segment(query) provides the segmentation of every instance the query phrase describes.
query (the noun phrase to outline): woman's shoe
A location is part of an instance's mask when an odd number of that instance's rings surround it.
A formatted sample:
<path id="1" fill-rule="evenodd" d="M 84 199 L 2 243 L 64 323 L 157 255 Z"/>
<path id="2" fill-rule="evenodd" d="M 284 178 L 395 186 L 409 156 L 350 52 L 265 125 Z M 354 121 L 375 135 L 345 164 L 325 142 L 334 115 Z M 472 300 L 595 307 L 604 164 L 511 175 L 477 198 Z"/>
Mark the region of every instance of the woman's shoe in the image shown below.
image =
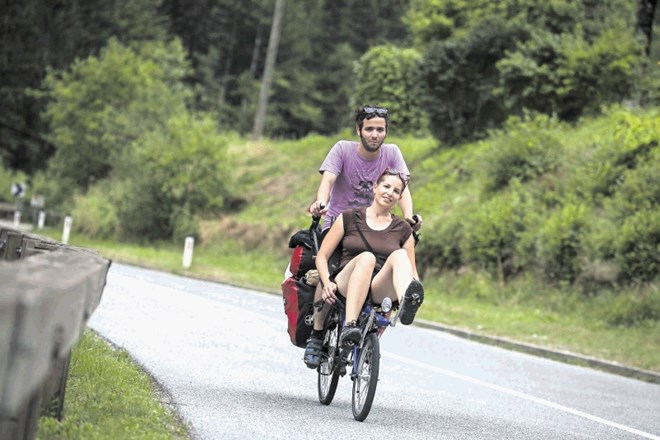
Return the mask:
<path id="1" fill-rule="evenodd" d="M 361 330 L 354 322 L 346 325 L 343 329 L 340 338 L 340 345 L 344 346 L 345 345 L 354 345 L 358 343 L 361 338 Z"/>
<path id="2" fill-rule="evenodd" d="M 308 368 L 313 369 L 317 368 L 320 364 L 321 356 L 322 344 L 322 340 L 316 336 L 312 335 L 307 340 L 307 344 L 305 350 L 304 357 L 304 361 Z"/>
<path id="3" fill-rule="evenodd" d="M 400 322 L 404 325 L 408 325 L 412 323 L 418 310 L 424 299 L 424 290 L 422 285 L 418 280 L 413 280 L 409 285 L 404 295 L 399 316 Z"/>

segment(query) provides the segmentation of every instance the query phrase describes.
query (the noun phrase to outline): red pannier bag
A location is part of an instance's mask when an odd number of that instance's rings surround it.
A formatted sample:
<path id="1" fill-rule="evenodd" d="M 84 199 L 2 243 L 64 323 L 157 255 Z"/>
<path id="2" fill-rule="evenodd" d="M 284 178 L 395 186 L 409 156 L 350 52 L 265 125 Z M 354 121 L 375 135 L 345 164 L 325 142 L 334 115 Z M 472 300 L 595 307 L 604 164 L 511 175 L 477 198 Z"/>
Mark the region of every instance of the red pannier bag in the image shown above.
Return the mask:
<path id="1" fill-rule="evenodd" d="M 302 279 L 298 279 L 292 276 L 285 279 L 281 286 L 283 295 L 284 310 L 287 317 L 287 329 L 291 342 L 298 347 L 304 348 L 313 328 L 313 300 L 316 287 L 309 285 Z"/>
<path id="2" fill-rule="evenodd" d="M 315 269 L 315 257 L 318 249 L 316 244 L 320 242 L 320 231 L 316 228 L 311 228 L 298 231 L 290 239 L 289 244 L 289 248 L 293 249 L 289 266 L 289 270 L 296 278 L 300 279 L 310 270 Z"/>
<path id="3" fill-rule="evenodd" d="M 288 269 L 289 273 L 281 285 L 284 305 L 284 311 L 287 317 L 287 329 L 291 342 L 298 347 L 305 347 L 308 338 L 313 328 L 313 303 L 316 286 L 306 284 L 306 275 L 311 270 L 315 270 L 315 258 L 321 238 L 321 232 L 318 226 L 320 218 L 314 217 L 310 228 L 298 231 L 289 240 L 289 248 L 293 249 Z"/>

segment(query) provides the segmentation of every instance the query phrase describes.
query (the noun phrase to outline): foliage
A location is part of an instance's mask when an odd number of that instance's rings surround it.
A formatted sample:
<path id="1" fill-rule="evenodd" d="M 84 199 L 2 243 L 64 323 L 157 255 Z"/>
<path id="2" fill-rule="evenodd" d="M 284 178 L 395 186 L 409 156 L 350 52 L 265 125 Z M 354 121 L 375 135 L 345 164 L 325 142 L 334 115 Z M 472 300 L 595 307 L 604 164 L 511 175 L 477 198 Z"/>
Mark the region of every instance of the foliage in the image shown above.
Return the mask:
<path id="1" fill-rule="evenodd" d="M 372 0 L 368 1 L 346 0 L 289 0 L 285 9 L 277 59 L 276 74 L 269 103 L 265 129 L 269 136 L 299 138 L 313 132 L 328 134 L 335 133 L 345 127 L 350 120 L 350 98 L 353 82 L 352 63 L 373 45 L 406 41 L 406 27 L 399 21 L 408 6 L 408 0 Z M 215 112 L 235 130 L 245 135 L 251 130 L 257 89 L 252 84 L 260 79 L 266 54 L 274 2 L 270 0 L 253 0 L 238 2 L 231 0 L 213 0 L 203 4 L 191 5 L 171 0 L 165 0 L 162 9 L 171 20 L 173 33 L 180 37 L 193 62 L 194 74 L 190 79 L 195 91 L 197 109 Z M 369 16 L 369 25 L 365 27 L 363 19 Z"/>
<path id="2" fill-rule="evenodd" d="M 556 170 L 562 153 L 563 147 L 554 134 L 558 125 L 556 119 L 541 115 L 527 115 L 524 119 L 518 118 L 513 118 L 509 120 L 502 131 L 492 138 L 490 150 L 485 153 L 483 159 L 486 191 L 498 191 L 507 187 L 512 180 L 516 179 L 523 183 Z"/>
<path id="3" fill-rule="evenodd" d="M 107 177 L 116 163 L 120 161 L 125 148 L 147 131 L 161 129 L 169 117 L 185 110 L 185 102 L 188 92 L 180 81 L 188 70 L 184 52 L 180 43 L 145 43 L 135 49 L 121 45 L 118 41 L 112 39 L 99 56 L 74 63 L 69 70 L 62 72 L 50 71 L 44 83 L 50 100 L 44 115 L 51 126 L 53 143 L 57 146 L 57 150 L 49 165 L 49 170 L 54 178 L 75 180 L 77 186 L 84 190 L 95 181 Z"/>
<path id="4" fill-rule="evenodd" d="M 171 118 L 162 130 L 147 132 L 131 145 L 116 172 L 119 183 L 115 200 L 122 238 L 136 238 L 142 241 L 169 238 L 179 240 L 188 235 L 198 236 L 196 215 L 215 212 L 222 208 L 231 186 L 228 182 L 229 171 L 224 164 L 225 142 L 219 134 L 216 123 L 208 116 L 196 116 L 189 113 Z"/>
<path id="5" fill-rule="evenodd" d="M 597 113 L 604 104 L 618 102 L 636 95 L 645 62 L 642 45 L 635 35 L 633 3 L 617 0 L 600 2 L 559 0 L 542 4 L 528 0 L 511 0 L 478 4 L 468 8 L 464 0 L 419 0 L 412 2 L 407 18 L 417 45 L 424 54 L 424 78 L 432 111 L 430 117 L 434 136 L 451 144 L 483 137 L 488 129 L 500 126 L 509 115 L 521 115 L 526 109 L 557 115 L 563 120 L 575 120 L 582 115 Z"/>
<path id="6" fill-rule="evenodd" d="M 538 232 L 538 252 L 539 264 L 545 278 L 554 282 L 561 282 L 572 283 L 581 275 L 584 242 L 588 233 L 588 226 L 589 222 L 587 209 L 584 205 L 577 203 L 569 203 L 552 213 L 543 224 Z"/>
<path id="7" fill-rule="evenodd" d="M 117 215 L 117 208 L 114 202 L 112 181 L 107 180 L 103 180 L 90 187 L 85 195 L 77 194 L 74 198 L 74 207 L 72 212 L 73 224 L 73 228 L 77 231 L 81 232 L 90 237 L 99 238 L 115 238 L 118 236 L 119 222 Z"/>
<path id="8" fill-rule="evenodd" d="M 625 291 L 613 297 L 609 303 L 607 308 L 602 309 L 600 312 L 601 319 L 612 326 L 621 326 L 630 327 L 642 324 L 645 322 L 651 323 L 660 321 L 660 290 L 647 290 L 641 291 L 637 290 Z"/>
<path id="9" fill-rule="evenodd" d="M 419 132 L 425 129 L 427 123 L 426 112 L 421 104 L 423 95 L 420 73 L 421 57 L 416 50 L 399 48 L 391 45 L 373 47 L 359 59 L 355 66 L 355 94 L 352 99 L 355 108 L 367 103 L 377 103 L 390 109 L 392 114 L 390 124 L 397 132 L 406 133 L 412 133 Z"/>
<path id="10" fill-rule="evenodd" d="M 466 255 L 466 262 L 477 265 L 503 281 L 516 273 L 520 269 L 516 251 L 522 234 L 525 230 L 527 206 L 528 202 L 516 191 L 495 196 L 481 203 L 469 219 L 465 219 L 463 251 Z"/>
<path id="11" fill-rule="evenodd" d="M 507 282 L 525 274 L 533 274 L 551 285 L 565 285 L 590 294 L 618 285 L 654 283 L 658 274 L 658 204 L 660 200 L 658 110 L 633 111 L 617 107 L 607 110 L 607 117 L 586 121 L 578 127 L 558 122 L 556 118 L 539 115 L 510 119 L 503 130 L 491 132 L 491 139 L 463 146 L 454 153 L 449 150 L 427 157 L 413 168 L 413 173 L 422 179 L 413 190 L 416 206 L 434 206 L 433 211 L 423 214 L 425 219 L 424 239 L 419 247 L 420 261 L 424 273 L 473 270 L 482 271 Z"/>
<path id="12" fill-rule="evenodd" d="M 624 220 L 618 233 L 613 237 L 614 243 L 615 261 L 620 265 L 623 281 L 630 282 L 649 282 L 654 281 L 659 277 L 660 269 L 660 206 L 654 209 L 641 210 Z"/>
<path id="13" fill-rule="evenodd" d="M 169 44 L 147 43 L 132 48 L 112 40 L 98 58 L 92 57 L 77 63 L 67 72 L 49 74 L 47 85 L 53 100 L 47 110 L 58 149 L 40 186 L 47 193 L 52 192 L 63 204 L 77 187 L 80 192 L 75 201 L 76 216 L 84 220 L 86 232 L 103 237 L 135 238 L 142 240 L 169 238 L 179 239 L 183 236 L 197 234 L 197 216 L 202 213 L 215 212 L 223 206 L 229 186 L 225 181 L 228 171 L 223 165 L 224 141 L 219 137 L 217 125 L 209 115 L 195 115 L 186 110 L 187 87 L 181 82 L 189 70 L 183 49 L 177 40 Z"/>
<path id="14" fill-rule="evenodd" d="M 47 162 L 54 152 L 53 145 L 45 139 L 48 127 L 39 116 L 46 102 L 29 90 L 39 88 L 48 68 L 65 69 L 76 59 L 83 59 L 95 54 L 113 37 L 126 44 L 132 41 L 140 41 L 165 39 L 167 33 L 165 18 L 157 12 L 160 0 L 100 0 L 92 3 L 82 0 L 70 0 L 66 2 L 54 2 L 43 0 L 16 0 L 3 6 L 0 12 L 3 24 L 2 41 L 0 45 L 0 93 L 2 104 L 0 108 L 0 154 L 7 165 L 31 174 L 46 167 Z"/>

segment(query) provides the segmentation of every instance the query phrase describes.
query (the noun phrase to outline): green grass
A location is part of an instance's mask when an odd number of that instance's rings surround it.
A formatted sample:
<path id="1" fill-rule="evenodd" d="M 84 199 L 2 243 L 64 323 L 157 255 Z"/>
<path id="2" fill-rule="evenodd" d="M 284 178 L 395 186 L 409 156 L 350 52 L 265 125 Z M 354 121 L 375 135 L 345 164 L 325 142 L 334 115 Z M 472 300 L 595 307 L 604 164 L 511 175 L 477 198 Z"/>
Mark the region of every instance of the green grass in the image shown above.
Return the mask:
<path id="1" fill-rule="evenodd" d="M 504 289 L 490 279 L 459 279 L 462 277 L 447 277 L 429 282 L 426 286 L 429 294 L 419 314 L 422 318 L 486 335 L 503 337 L 512 340 L 563 351 L 567 351 L 646 370 L 660 371 L 660 352 L 658 346 L 660 339 L 660 324 L 656 321 L 647 320 L 632 326 L 612 326 L 605 324 L 601 318 L 600 307 L 609 307 L 609 303 L 595 304 L 593 300 L 572 292 L 567 292 L 546 288 L 532 293 L 533 285 L 507 285 Z M 481 289 L 475 289 L 474 285 L 480 285 Z"/>
<path id="2" fill-rule="evenodd" d="M 116 349 L 91 331 L 87 331 L 73 350 L 66 391 L 64 409 L 64 420 L 60 422 L 53 418 L 41 417 L 37 436 L 38 440 L 73 439 L 87 440 L 106 439 L 121 439 L 126 440 L 137 439 L 189 439 L 186 427 L 167 406 L 157 397 L 163 393 L 158 390 L 151 377 L 144 372 L 135 364 L 124 350 Z"/>

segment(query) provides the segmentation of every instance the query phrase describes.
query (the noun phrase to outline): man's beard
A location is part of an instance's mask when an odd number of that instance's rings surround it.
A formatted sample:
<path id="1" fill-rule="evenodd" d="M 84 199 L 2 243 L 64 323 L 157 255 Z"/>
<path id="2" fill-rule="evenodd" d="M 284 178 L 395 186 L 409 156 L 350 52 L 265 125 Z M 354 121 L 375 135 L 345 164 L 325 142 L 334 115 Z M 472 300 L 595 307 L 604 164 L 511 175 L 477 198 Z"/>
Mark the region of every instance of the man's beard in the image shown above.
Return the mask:
<path id="1" fill-rule="evenodd" d="M 364 136 L 362 136 L 361 139 L 362 144 L 365 149 L 369 152 L 374 152 L 378 151 L 381 146 L 382 146 L 383 142 L 381 141 L 378 145 L 374 147 L 370 145 Z"/>

